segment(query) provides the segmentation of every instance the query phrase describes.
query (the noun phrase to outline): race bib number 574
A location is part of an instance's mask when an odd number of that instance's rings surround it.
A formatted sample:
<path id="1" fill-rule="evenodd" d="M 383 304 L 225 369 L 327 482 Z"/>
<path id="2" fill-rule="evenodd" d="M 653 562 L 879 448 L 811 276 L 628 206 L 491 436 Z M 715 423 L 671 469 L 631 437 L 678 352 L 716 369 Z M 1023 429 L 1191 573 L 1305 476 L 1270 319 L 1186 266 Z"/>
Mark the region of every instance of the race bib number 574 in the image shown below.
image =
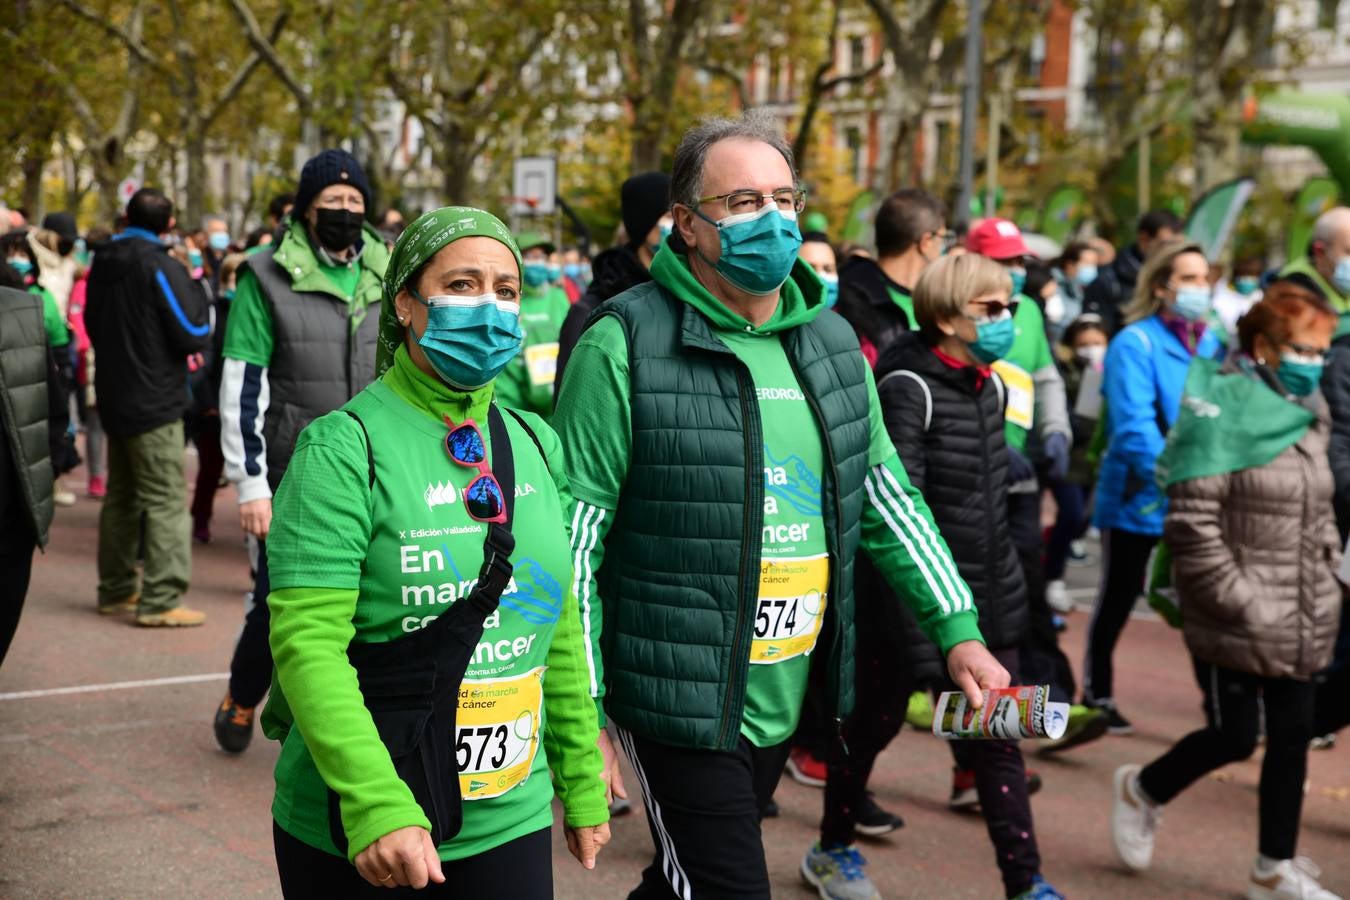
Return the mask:
<path id="1" fill-rule="evenodd" d="M 751 664 L 772 664 L 807 653 L 814 649 L 822 627 L 829 576 L 829 558 L 827 554 L 812 557 L 800 558 L 764 558 L 761 564 L 760 592 L 750 657 Z"/>
<path id="2" fill-rule="evenodd" d="M 461 683 L 456 723 L 455 748 L 462 797 L 466 800 L 477 800 L 500 796 L 527 781 L 538 749 L 540 720 L 543 701 L 542 680 L 546 667 L 541 666 L 521 675 L 508 678 L 465 681 Z"/>

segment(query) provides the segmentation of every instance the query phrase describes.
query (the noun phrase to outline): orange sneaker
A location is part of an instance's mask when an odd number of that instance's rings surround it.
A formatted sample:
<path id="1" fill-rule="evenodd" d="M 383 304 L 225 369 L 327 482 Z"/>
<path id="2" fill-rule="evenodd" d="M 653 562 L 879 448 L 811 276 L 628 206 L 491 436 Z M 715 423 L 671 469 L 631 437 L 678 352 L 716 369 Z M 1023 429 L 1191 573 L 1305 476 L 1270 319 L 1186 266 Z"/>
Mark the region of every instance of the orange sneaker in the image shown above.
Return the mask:
<path id="1" fill-rule="evenodd" d="M 133 612 L 137 609 L 140 597 L 139 594 L 134 594 L 126 598 L 107 602 L 100 601 L 98 607 L 98 611 L 100 615 L 114 615 L 126 612 Z"/>
<path id="2" fill-rule="evenodd" d="M 137 625 L 145 627 L 187 627 L 200 626 L 205 621 L 206 615 L 202 612 L 184 607 L 176 607 L 160 613 L 138 614 L 135 621 Z"/>

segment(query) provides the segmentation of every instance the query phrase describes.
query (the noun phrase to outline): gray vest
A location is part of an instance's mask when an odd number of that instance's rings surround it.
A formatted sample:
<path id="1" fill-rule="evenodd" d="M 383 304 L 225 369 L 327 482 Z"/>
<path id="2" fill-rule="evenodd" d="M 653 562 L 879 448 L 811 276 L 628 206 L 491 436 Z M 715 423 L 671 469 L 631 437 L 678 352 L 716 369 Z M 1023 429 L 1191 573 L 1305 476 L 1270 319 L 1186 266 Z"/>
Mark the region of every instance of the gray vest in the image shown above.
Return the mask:
<path id="1" fill-rule="evenodd" d="M 255 274 L 272 319 L 273 350 L 268 371 L 270 399 L 264 423 L 269 483 L 274 493 L 283 477 L 301 431 L 315 419 L 341 407 L 374 379 L 380 312 L 378 305 L 353 311 L 344 300 L 323 292 L 295 292 L 289 274 L 274 260 L 272 250 L 253 255 L 245 265 Z"/>
<path id="2" fill-rule="evenodd" d="M 17 484 L 40 546 L 46 546 L 48 529 L 53 515 L 53 472 L 49 454 L 48 413 L 49 409 L 48 384 L 47 334 L 44 326 L 42 299 L 34 294 L 10 288 L 0 288 L 0 416 L 9 453 L 17 474 Z"/>

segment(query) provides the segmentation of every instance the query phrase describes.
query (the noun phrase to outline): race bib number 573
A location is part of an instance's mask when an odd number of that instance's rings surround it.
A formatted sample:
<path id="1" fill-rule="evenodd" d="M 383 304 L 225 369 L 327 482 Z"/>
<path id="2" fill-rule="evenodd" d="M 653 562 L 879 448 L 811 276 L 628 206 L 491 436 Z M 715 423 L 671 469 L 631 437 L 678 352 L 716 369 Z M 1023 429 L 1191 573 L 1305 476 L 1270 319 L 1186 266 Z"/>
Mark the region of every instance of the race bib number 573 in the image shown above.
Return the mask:
<path id="1" fill-rule="evenodd" d="M 500 796 L 528 779 L 538 749 L 540 720 L 543 701 L 542 680 L 546 667 L 541 666 L 521 675 L 508 678 L 465 681 L 461 683 L 456 723 L 455 750 L 462 797 L 466 800 L 477 800 Z"/>
<path id="2" fill-rule="evenodd" d="M 827 554 L 812 557 L 800 558 L 764 558 L 761 564 L 760 592 L 750 657 L 751 664 L 772 664 L 807 653 L 814 649 L 822 627 L 829 576 L 829 558 Z"/>

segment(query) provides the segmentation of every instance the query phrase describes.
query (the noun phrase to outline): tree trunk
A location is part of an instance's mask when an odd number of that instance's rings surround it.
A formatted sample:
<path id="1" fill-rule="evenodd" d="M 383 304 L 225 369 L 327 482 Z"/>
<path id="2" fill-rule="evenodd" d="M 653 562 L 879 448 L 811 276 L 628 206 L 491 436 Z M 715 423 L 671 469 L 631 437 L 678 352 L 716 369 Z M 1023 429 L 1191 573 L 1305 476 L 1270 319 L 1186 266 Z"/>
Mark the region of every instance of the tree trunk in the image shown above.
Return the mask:
<path id="1" fill-rule="evenodd" d="M 25 157 L 22 166 L 23 180 L 22 202 L 28 214 L 30 224 L 39 222 L 43 216 L 42 181 L 42 173 L 46 163 L 48 142 L 34 141 Z"/>
<path id="2" fill-rule="evenodd" d="M 182 221 L 186 222 L 188 228 L 194 229 L 200 226 L 205 216 L 206 188 L 206 136 L 203 132 L 203 126 L 196 116 L 189 115 L 185 120 L 186 138 L 184 147 L 186 158 L 186 183 L 185 198 L 182 207 Z"/>

